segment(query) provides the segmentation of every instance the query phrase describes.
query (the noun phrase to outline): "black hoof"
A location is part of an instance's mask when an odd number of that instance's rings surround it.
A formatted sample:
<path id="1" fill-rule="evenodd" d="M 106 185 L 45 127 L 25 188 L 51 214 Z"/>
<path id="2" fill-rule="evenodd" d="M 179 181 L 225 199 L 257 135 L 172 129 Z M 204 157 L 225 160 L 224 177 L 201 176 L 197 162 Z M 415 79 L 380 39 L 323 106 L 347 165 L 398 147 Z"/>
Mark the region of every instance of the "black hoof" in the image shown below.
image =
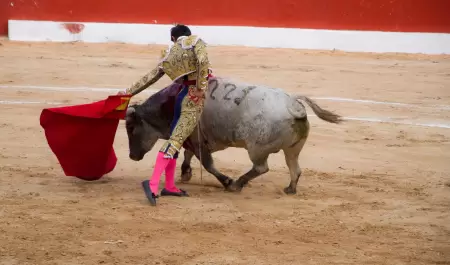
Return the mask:
<path id="1" fill-rule="evenodd" d="M 192 176 L 192 172 L 190 171 L 188 172 L 182 173 L 181 176 L 181 181 L 184 182 L 189 182 L 191 180 Z"/>
<path id="2" fill-rule="evenodd" d="M 142 182 L 142 186 L 144 190 L 146 196 L 152 206 L 156 206 L 156 199 L 159 197 L 153 193 L 150 188 L 149 184 L 149 180 L 146 180 Z"/>
<path id="3" fill-rule="evenodd" d="M 285 188 L 284 189 L 284 193 L 288 195 L 293 195 L 297 193 L 295 189 L 294 191 L 291 187 L 287 187 Z"/>
<path id="4" fill-rule="evenodd" d="M 189 166 L 184 167 L 183 164 L 181 168 L 182 170 L 181 177 L 181 181 L 184 182 L 189 182 L 191 180 L 192 176 L 192 168 Z"/>
<path id="5" fill-rule="evenodd" d="M 171 192 L 164 188 L 161 192 L 161 196 L 170 196 L 185 197 L 189 197 L 188 193 L 185 191 L 181 189 L 180 188 L 180 192 Z"/>
<path id="6" fill-rule="evenodd" d="M 222 183 L 223 185 L 226 190 L 231 186 L 234 184 L 234 180 L 230 178 L 227 179 Z"/>
<path id="7" fill-rule="evenodd" d="M 237 181 L 233 181 L 231 184 L 226 187 L 226 191 L 231 192 L 241 192 L 241 191 L 243 187 L 244 186 Z"/>

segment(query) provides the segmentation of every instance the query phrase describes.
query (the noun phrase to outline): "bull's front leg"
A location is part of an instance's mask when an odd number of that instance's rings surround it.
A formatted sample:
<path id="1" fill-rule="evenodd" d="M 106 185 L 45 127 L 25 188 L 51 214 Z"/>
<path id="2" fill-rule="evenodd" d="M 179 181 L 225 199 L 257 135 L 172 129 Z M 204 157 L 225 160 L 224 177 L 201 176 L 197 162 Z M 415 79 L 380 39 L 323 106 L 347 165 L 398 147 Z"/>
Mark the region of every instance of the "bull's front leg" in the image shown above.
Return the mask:
<path id="1" fill-rule="evenodd" d="M 192 174 L 191 161 L 194 155 L 194 154 L 192 151 L 185 149 L 184 154 L 184 158 L 183 162 L 181 166 L 181 181 L 184 182 L 188 182 L 191 180 L 192 176 Z"/>
<path id="2" fill-rule="evenodd" d="M 234 181 L 233 179 L 225 175 L 220 172 L 215 168 L 211 150 L 210 150 L 204 145 L 199 145 L 198 142 L 194 142 L 194 155 L 201 161 L 203 166 L 207 172 L 215 176 L 218 181 L 227 189 Z M 200 160 L 200 147 L 201 149 L 201 156 L 202 158 Z"/>

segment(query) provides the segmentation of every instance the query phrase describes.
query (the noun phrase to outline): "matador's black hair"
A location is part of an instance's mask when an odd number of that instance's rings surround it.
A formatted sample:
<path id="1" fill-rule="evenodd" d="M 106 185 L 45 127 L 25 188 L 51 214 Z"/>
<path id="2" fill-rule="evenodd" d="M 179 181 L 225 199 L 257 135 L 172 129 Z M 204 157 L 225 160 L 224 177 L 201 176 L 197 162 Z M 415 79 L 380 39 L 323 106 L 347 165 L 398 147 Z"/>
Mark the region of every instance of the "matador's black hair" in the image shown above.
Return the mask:
<path id="1" fill-rule="evenodd" d="M 189 27 L 186 26 L 181 24 L 176 24 L 175 26 L 171 28 L 171 37 L 174 37 L 176 41 L 180 36 L 189 36 L 191 35 L 191 31 L 190 31 Z"/>

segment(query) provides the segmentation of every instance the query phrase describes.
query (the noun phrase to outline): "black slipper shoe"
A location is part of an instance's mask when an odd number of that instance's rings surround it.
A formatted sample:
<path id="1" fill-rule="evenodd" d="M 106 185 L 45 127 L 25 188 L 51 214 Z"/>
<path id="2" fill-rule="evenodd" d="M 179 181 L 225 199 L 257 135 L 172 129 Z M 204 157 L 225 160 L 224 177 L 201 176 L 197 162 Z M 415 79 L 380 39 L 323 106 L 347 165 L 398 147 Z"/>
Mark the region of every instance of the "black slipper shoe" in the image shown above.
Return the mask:
<path id="1" fill-rule="evenodd" d="M 185 197 L 189 197 L 188 193 L 185 191 L 181 189 L 180 188 L 180 192 L 171 192 L 164 188 L 161 192 L 161 196 L 172 196 Z"/>
<path id="2" fill-rule="evenodd" d="M 149 180 L 146 180 L 142 182 L 142 185 L 146 196 L 152 206 L 156 206 L 156 198 L 158 198 L 158 196 L 153 193 L 150 188 L 149 184 Z"/>

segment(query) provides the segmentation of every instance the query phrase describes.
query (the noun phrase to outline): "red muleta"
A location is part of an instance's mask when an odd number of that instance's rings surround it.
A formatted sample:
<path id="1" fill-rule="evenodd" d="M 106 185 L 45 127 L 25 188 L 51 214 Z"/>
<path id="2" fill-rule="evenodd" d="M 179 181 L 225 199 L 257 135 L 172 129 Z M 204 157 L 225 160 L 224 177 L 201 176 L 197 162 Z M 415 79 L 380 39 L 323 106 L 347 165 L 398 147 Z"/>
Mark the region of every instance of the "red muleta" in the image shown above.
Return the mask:
<path id="1" fill-rule="evenodd" d="M 119 120 L 124 119 L 129 102 L 130 96 L 115 95 L 103 100 L 88 104 L 44 109 L 41 114 L 40 119 L 40 124 L 44 130 L 46 138 L 51 150 L 56 156 L 66 176 L 70 176 L 89 181 L 97 180 L 114 169 L 117 162 L 117 158 L 113 146 L 114 141 L 119 122 Z"/>

